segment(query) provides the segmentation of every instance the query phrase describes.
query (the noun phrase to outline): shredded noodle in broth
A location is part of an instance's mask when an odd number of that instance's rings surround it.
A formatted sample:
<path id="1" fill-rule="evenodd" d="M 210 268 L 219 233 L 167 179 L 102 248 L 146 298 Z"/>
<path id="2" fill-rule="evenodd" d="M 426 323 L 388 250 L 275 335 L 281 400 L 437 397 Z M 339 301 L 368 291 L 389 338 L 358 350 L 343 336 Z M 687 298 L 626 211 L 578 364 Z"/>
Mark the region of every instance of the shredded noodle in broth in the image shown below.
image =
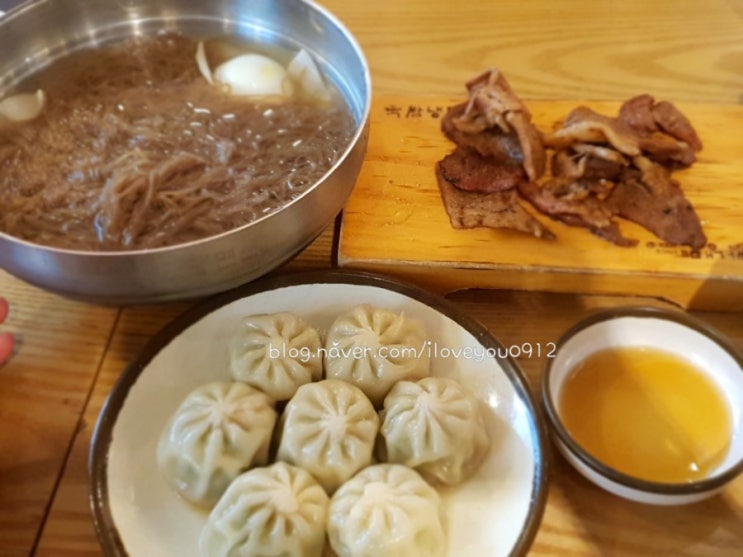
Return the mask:
<path id="1" fill-rule="evenodd" d="M 80 52 L 47 69 L 38 79 L 46 92 L 47 103 L 42 114 L 32 122 L 0 128 L 0 231 L 37 243 L 84 250 L 124 250 L 159 247 L 190 241 L 233 229 L 278 209 L 312 185 L 331 167 L 348 144 L 354 129 L 353 119 L 340 98 L 329 106 L 298 98 L 283 102 L 230 96 L 201 77 L 194 60 L 196 42 L 186 37 L 170 35 L 129 41 L 115 46 Z"/>

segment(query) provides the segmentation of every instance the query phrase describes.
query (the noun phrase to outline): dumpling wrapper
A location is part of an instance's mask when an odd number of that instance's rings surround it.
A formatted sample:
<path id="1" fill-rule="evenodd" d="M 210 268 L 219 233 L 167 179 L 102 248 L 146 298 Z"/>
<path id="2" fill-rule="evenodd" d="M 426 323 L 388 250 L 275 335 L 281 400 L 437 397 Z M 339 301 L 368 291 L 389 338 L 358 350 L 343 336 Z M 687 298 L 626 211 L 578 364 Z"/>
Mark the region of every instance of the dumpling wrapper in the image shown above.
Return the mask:
<path id="1" fill-rule="evenodd" d="M 324 361 L 326 377 L 343 380 L 358 386 L 370 399 L 375 406 L 381 406 L 384 398 L 395 383 L 402 380 L 416 380 L 430 375 L 430 359 L 425 331 L 420 323 L 400 313 L 364 304 L 337 318 L 330 327 L 326 341 Z"/>
<path id="2" fill-rule="evenodd" d="M 299 386 L 321 379 L 323 371 L 321 349 L 322 345 L 318 331 L 297 316 L 287 312 L 271 314 L 262 314 L 249 316 L 242 319 L 239 327 L 229 345 L 231 375 L 236 380 L 244 382 L 263 391 L 277 401 L 287 400 L 293 396 Z"/>
<path id="3" fill-rule="evenodd" d="M 198 505 L 214 505 L 233 479 L 250 466 L 265 464 L 268 460 L 271 438 L 277 417 L 272 400 L 265 394 L 245 384 L 236 382 L 212 382 L 196 389 L 187 396 L 172 416 L 161 436 L 157 451 L 158 466 L 167 482 L 184 498 Z"/>
<path id="4" fill-rule="evenodd" d="M 436 491 L 424 481 L 418 473 L 407 467 L 395 464 L 378 464 L 364 469 L 337 490 L 330 500 L 328 524 L 328 535 L 330 544 L 337 557 L 443 557 L 447 549 L 443 508 L 440 497 Z"/>
<path id="5" fill-rule="evenodd" d="M 403 381 L 396 384 L 384 400 L 381 430 L 384 460 L 405 465 L 415 469 L 430 483 L 453 486 L 465 480 L 475 472 L 484 459 L 491 445 L 480 403 L 476 397 L 467 391 L 455 379 L 439 377 L 428 377 L 416 382 Z"/>
<path id="6" fill-rule="evenodd" d="M 280 437 L 277 459 L 302 467 L 311 473 L 329 494 L 361 469 L 372 462 L 374 446 L 379 428 L 379 417 L 371 403 L 361 390 L 351 384 L 337 380 L 326 380 L 301 386 L 286 406 L 280 422 Z"/>
<path id="7" fill-rule="evenodd" d="M 329 499 L 326 493 L 313 477 L 303 469 L 281 462 L 268 467 L 252 469 L 235 479 L 213 509 L 201 533 L 199 541 L 201 557 L 268 556 L 297 557 L 319 557 L 323 555 Z"/>

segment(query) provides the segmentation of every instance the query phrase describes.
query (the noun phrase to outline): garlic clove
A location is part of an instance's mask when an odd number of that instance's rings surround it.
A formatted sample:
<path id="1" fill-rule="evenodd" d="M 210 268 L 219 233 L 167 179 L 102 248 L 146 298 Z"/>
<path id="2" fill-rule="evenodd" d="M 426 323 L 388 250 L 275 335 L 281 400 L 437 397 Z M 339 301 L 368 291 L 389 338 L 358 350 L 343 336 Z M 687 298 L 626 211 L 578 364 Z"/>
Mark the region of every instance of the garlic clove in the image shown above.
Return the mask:
<path id="1" fill-rule="evenodd" d="M 288 72 L 292 79 L 299 84 L 304 93 L 309 96 L 318 100 L 326 101 L 330 100 L 330 92 L 315 61 L 305 49 L 301 49 L 294 57 L 288 66 Z"/>
<path id="2" fill-rule="evenodd" d="M 43 90 L 39 89 L 34 93 L 24 93 L 11 96 L 0 101 L 0 116 L 13 122 L 21 122 L 31 120 L 37 117 L 43 109 L 46 99 Z"/>
<path id="3" fill-rule="evenodd" d="M 283 66 L 274 60 L 265 56 L 251 53 L 238 56 L 227 61 L 216 68 L 213 75 L 214 80 L 226 86 L 230 93 L 236 95 L 269 96 L 290 96 L 293 92 L 293 86 L 290 78 Z"/>

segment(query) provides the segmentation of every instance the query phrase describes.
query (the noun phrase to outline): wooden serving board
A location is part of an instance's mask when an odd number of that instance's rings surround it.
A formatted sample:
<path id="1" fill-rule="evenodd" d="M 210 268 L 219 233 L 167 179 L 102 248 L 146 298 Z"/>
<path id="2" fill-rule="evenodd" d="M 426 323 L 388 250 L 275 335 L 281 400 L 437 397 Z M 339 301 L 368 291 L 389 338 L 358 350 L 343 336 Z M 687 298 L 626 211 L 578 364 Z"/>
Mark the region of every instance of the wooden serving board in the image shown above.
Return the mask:
<path id="1" fill-rule="evenodd" d="M 635 248 L 618 247 L 594 236 L 587 229 L 570 227 L 531 211 L 557 235 L 557 240 L 543 240 L 515 232 L 489 229 L 453 230 L 441 201 L 434 171 L 435 163 L 454 147 L 439 130 L 444 109 L 464 98 L 377 97 L 372 107 L 370 138 L 367 156 L 355 188 L 344 211 L 338 253 L 338 265 L 387 273 L 409 279 L 440 292 L 469 288 L 489 288 L 651 296 L 666 299 L 686 308 L 743 311 L 743 106 L 687 104 L 677 105 L 692 121 L 705 145 L 693 167 L 674 173 L 699 215 L 710 243 L 697 253 L 686 247 L 668 246 L 638 225 L 619 219 L 624 235 L 640 240 Z M 579 104 L 585 104 L 605 114 L 617 114 L 619 102 L 526 101 L 538 128 L 549 130 Z"/>

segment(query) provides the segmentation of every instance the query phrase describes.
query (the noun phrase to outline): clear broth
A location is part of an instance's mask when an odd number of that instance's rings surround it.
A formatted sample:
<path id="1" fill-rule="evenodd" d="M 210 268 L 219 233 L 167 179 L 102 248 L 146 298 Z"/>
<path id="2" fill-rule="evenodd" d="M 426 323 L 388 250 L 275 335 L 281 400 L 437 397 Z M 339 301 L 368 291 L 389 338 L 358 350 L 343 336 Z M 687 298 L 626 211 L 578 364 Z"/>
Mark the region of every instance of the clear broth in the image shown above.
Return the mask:
<path id="1" fill-rule="evenodd" d="M 559 401 L 559 412 L 567 431 L 590 454 L 608 466 L 636 478 L 665 483 L 685 483 L 706 477 L 724 460 L 729 448 L 732 429 L 731 413 L 725 398 L 718 387 L 701 371 L 687 360 L 668 352 L 646 347 L 623 347 L 597 351 L 572 369 L 564 384 Z"/>
<path id="2" fill-rule="evenodd" d="M 174 34 L 131 39 L 124 42 L 75 52 L 46 68 L 20 87 L 27 92 L 41 86 L 48 100 L 39 118 L 19 124 L 0 125 L 0 231 L 35 243 L 73 249 L 114 251 L 155 248 L 192 241 L 233 229 L 272 213 L 303 194 L 331 168 L 348 146 L 355 130 L 355 121 L 340 92 L 334 88 L 329 104 L 298 96 L 288 101 L 233 96 L 208 83 L 198 70 L 195 58 L 197 40 Z M 235 42 L 213 39 L 216 63 L 241 51 Z M 297 52 L 275 46 L 270 53 L 283 63 Z"/>

